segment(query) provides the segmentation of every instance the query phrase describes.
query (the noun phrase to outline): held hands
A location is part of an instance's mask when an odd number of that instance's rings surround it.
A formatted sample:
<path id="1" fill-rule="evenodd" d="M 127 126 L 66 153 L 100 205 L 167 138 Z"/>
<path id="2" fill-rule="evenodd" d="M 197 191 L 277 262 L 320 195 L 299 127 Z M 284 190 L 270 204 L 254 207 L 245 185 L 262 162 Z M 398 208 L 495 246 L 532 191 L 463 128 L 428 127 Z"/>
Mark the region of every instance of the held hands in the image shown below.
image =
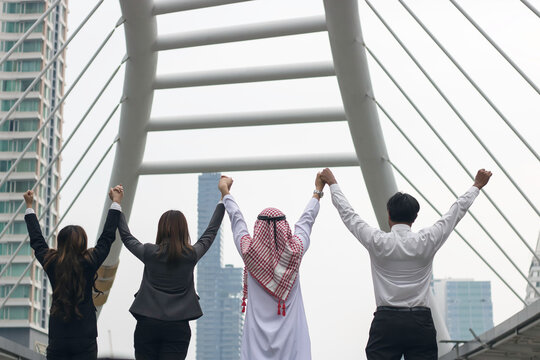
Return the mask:
<path id="1" fill-rule="evenodd" d="M 332 172 L 329 168 L 325 168 L 320 174 L 321 179 L 325 184 L 332 185 L 337 183 L 333 173 Z"/>
<path id="2" fill-rule="evenodd" d="M 476 175 L 473 186 L 477 187 L 478 189 L 482 189 L 488 182 L 491 176 L 492 176 L 492 172 L 484 169 L 479 169 Z"/>
<path id="3" fill-rule="evenodd" d="M 222 198 L 230 193 L 230 189 L 233 183 L 233 179 L 230 177 L 222 175 L 220 179 L 218 184 L 218 188 L 222 194 Z"/>
<path id="4" fill-rule="evenodd" d="M 32 208 L 33 206 L 34 196 L 34 192 L 31 190 L 26 191 L 23 195 L 26 205 L 27 208 Z"/>
<path id="5" fill-rule="evenodd" d="M 110 187 L 109 193 L 109 197 L 112 201 L 117 203 L 120 204 L 123 198 L 124 194 L 124 190 L 122 185 L 120 184 L 111 189 Z"/>

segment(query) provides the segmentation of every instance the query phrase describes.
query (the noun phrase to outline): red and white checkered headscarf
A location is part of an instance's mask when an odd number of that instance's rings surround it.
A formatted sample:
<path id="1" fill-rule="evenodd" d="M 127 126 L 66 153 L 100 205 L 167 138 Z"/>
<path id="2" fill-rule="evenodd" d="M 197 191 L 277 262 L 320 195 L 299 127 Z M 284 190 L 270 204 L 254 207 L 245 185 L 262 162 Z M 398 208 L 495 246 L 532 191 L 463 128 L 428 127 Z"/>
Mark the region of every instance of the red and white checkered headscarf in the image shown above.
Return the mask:
<path id="1" fill-rule="evenodd" d="M 301 239 L 293 235 L 284 214 L 280 210 L 273 208 L 266 208 L 259 215 L 254 227 L 254 236 L 246 235 L 241 238 L 241 246 L 242 256 L 245 264 L 244 273 L 243 313 L 245 309 L 247 296 L 247 273 L 257 280 L 269 293 L 278 299 L 278 314 L 285 316 L 285 302 L 297 277 L 303 253 L 303 245 Z"/>

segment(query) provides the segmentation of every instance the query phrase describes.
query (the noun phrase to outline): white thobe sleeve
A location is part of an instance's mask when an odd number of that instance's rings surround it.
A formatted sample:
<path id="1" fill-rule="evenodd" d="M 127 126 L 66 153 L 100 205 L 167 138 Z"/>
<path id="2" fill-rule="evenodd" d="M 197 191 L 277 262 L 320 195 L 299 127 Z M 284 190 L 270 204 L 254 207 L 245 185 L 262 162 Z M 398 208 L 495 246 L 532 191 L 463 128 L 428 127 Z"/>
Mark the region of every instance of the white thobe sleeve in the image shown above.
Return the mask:
<path id="1" fill-rule="evenodd" d="M 241 246 L 241 238 L 249 234 L 248 230 L 247 225 L 241 212 L 238 205 L 230 194 L 223 197 L 223 202 L 230 219 L 233 235 L 233 239 L 238 252 L 242 257 Z"/>
<path id="2" fill-rule="evenodd" d="M 319 211 L 320 205 L 317 199 L 312 197 L 308 203 L 303 213 L 300 218 L 295 225 L 295 235 L 299 237 L 302 241 L 303 245 L 303 253 L 305 253 L 309 247 L 310 243 L 310 236 L 312 228 Z"/>
<path id="3" fill-rule="evenodd" d="M 440 218 L 435 224 L 430 227 L 420 230 L 419 233 L 432 242 L 434 246 L 434 253 L 442 246 L 458 223 L 463 217 L 478 195 L 480 190 L 473 185 L 467 192 L 458 198 L 454 204 L 450 207 L 449 211 Z"/>
<path id="4" fill-rule="evenodd" d="M 354 210 L 348 201 L 337 183 L 330 186 L 332 201 L 345 225 L 349 230 L 359 241 L 362 245 L 369 250 L 375 238 L 379 235 L 385 234 L 384 232 L 367 224 Z"/>

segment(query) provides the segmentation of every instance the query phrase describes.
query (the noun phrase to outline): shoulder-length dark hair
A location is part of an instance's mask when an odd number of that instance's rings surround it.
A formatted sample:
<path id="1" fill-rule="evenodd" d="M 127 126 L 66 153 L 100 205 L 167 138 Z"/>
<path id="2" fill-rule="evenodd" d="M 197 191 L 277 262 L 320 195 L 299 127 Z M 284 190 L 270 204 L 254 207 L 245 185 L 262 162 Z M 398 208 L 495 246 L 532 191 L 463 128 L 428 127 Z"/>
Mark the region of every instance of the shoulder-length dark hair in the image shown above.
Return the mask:
<path id="1" fill-rule="evenodd" d="M 84 274 L 83 262 L 89 260 L 90 253 L 87 247 L 87 237 L 86 233 L 82 227 L 75 225 L 70 225 L 63 228 L 59 233 L 57 239 L 57 249 L 50 249 L 45 256 L 44 268 L 47 270 L 52 264 L 55 264 L 55 286 L 53 290 L 53 298 L 50 315 L 60 317 L 65 321 L 75 318 L 80 319 L 83 317 L 78 306 L 84 299 L 84 293 L 86 286 L 86 280 Z"/>
<path id="2" fill-rule="evenodd" d="M 187 254 L 193 249 L 191 245 L 187 221 L 183 213 L 177 210 L 170 210 L 164 213 L 163 213 L 159 221 L 156 239 L 156 244 L 160 247 L 159 252 L 166 251 L 167 253 L 167 261 L 170 262 L 180 258 L 183 254 Z"/>

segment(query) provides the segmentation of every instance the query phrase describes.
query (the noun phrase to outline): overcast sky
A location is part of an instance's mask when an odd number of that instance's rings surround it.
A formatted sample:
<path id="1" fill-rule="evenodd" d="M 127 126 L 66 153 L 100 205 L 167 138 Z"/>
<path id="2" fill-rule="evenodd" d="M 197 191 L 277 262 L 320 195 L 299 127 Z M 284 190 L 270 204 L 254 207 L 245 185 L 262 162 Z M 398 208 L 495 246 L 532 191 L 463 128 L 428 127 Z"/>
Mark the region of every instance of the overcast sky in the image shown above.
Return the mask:
<path id="1" fill-rule="evenodd" d="M 368 253 L 344 227 L 328 196 L 322 199 L 320 212 L 313 229 L 311 246 L 302 263 L 300 276 L 314 359 L 362 359 L 373 312 L 375 308 Z M 439 131 L 472 174 L 482 167 L 495 173 L 486 190 L 533 248 L 540 229 L 536 214 L 391 37 L 363 1 L 358 2 L 365 41 Z M 373 1 L 386 19 L 536 206 L 540 207 L 540 167 L 535 159 L 423 32 L 397 1 Z M 470 74 L 533 147 L 540 152 L 540 98 L 447 0 L 408 0 L 409 5 Z M 346 152 L 354 151 L 347 122 L 322 124 L 168 132 L 148 135 L 144 161 L 221 158 L 245 156 Z M 175 115 L 342 106 L 336 78 L 322 78 L 156 91 L 152 115 Z M 332 60 L 327 33 L 304 35 L 167 51 L 159 54 L 158 75 L 203 70 Z M 540 85 L 540 19 L 518 1 L 477 0 L 460 3 L 530 77 Z M 235 181 L 232 190 L 251 228 L 260 209 L 270 206 L 281 208 L 293 224 L 311 196 L 316 169 L 228 173 Z M 159 34 L 324 14 L 322 0 L 260 0 L 157 17 Z M 185 212 L 193 239 L 197 228 L 197 174 L 141 177 L 137 189 L 125 189 L 137 193 L 130 220 L 131 231 L 143 242 L 154 242 L 158 217 L 170 208 Z M 370 69 L 375 96 L 458 194 L 465 192 L 473 183 L 375 63 L 370 59 Z M 132 355 L 135 320 L 127 311 L 139 286 L 144 266 L 124 249 L 112 293 L 99 318 L 99 354 Z M 495 323 L 500 323 L 523 307 L 521 303 L 454 233 L 434 259 L 434 276 L 491 280 Z M 390 158 L 443 213 L 455 199 L 383 114 L 379 114 Z M 64 109 L 64 139 L 68 136 L 125 52 L 123 28 L 119 27 L 102 53 L 69 98 Z M 107 0 L 70 46 L 66 55 L 68 87 L 120 16 L 118 1 Z M 82 224 L 92 239 L 96 237 L 115 151 L 107 158 L 62 224 Z M 63 155 L 62 172 L 64 179 L 122 95 L 123 68 Z M 481 194 L 471 209 L 525 274 L 530 266 L 531 254 Z M 467 238 L 524 298 L 526 282 L 468 215 L 458 227 Z M 63 213 L 117 132 L 120 112 L 116 113 L 72 180 L 67 184 L 60 201 Z M 376 221 L 359 167 L 334 169 L 338 182 L 358 213 L 374 226 Z M 417 196 L 422 208 L 413 230 L 432 224 L 439 217 L 402 177 L 395 175 L 399 189 Z M 70 1 L 69 29 L 74 31 L 95 1 Z M 227 218 L 223 222 L 224 262 L 243 266 L 232 244 L 230 224 Z M 195 339 L 193 335 L 188 359 L 195 359 Z M 540 0 L 533 0 L 535 7 L 540 8 Z"/>

